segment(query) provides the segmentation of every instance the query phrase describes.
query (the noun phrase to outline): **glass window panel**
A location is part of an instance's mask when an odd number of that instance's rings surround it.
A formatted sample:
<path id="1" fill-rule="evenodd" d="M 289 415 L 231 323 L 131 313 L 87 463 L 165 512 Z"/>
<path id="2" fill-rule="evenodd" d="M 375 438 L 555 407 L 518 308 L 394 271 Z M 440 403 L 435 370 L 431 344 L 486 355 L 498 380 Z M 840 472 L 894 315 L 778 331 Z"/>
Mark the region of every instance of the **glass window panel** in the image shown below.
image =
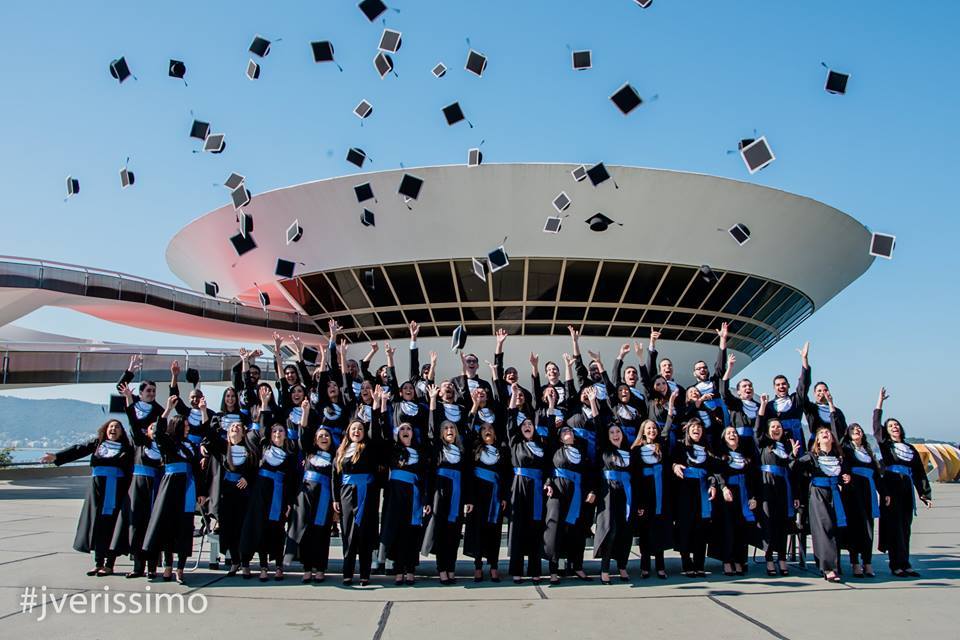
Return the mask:
<path id="1" fill-rule="evenodd" d="M 434 308 L 432 309 L 434 317 L 437 322 L 461 322 L 460 311 L 456 306 L 452 308 Z"/>
<path id="2" fill-rule="evenodd" d="M 387 325 L 402 325 L 406 324 L 402 313 L 398 311 L 392 311 L 388 312 L 380 311 L 378 313 L 382 324 Z"/>
<path id="3" fill-rule="evenodd" d="M 375 315 L 371 313 L 365 313 L 361 314 L 355 314 L 355 318 L 359 326 L 365 328 L 374 326 L 379 324 L 379 323 Z"/>
<path id="4" fill-rule="evenodd" d="M 525 324 L 524 333 L 526 335 L 547 335 L 550 333 L 551 323 L 541 324 L 532 324 L 528 322 Z"/>
<path id="5" fill-rule="evenodd" d="M 422 324 L 420 327 L 419 336 L 424 337 L 438 337 L 438 332 L 433 324 Z M 424 356 L 421 352 L 421 358 Z M 420 363 L 424 362 L 422 358 Z"/>
<path id="6" fill-rule="evenodd" d="M 341 315 L 335 317 L 336 320 L 342 328 L 347 329 L 353 329 L 357 328 L 356 323 L 351 315 Z"/>
<path id="7" fill-rule="evenodd" d="M 600 276 L 597 282 L 594 294 L 593 301 L 615 303 L 619 302 L 625 290 L 633 265 L 629 263 L 619 262 L 606 262 L 602 265 Z"/>
<path id="8" fill-rule="evenodd" d="M 722 278 L 723 272 L 714 271 L 715 276 L 705 280 L 699 272 L 687 291 L 682 298 L 679 306 L 687 308 L 698 308 L 702 305 L 714 286 L 719 284 L 718 278 Z"/>
<path id="9" fill-rule="evenodd" d="M 763 322 L 775 311 L 779 309 L 782 304 L 789 298 L 791 291 L 785 287 L 781 287 L 779 291 L 753 316 L 757 320 Z"/>
<path id="10" fill-rule="evenodd" d="M 502 329 L 506 330 L 509 334 L 519 334 L 521 329 L 521 325 L 519 322 L 511 321 L 498 321 L 495 323 L 497 329 Z"/>
<path id="11" fill-rule="evenodd" d="M 559 279 L 562 261 L 556 260 L 534 260 L 529 261 L 527 289 L 527 301 L 536 301 L 555 302 L 559 285 Z"/>
<path id="12" fill-rule="evenodd" d="M 465 321 L 476 320 L 490 321 L 491 317 L 490 306 L 483 306 L 481 307 L 463 307 L 462 310 L 463 316 Z"/>
<path id="13" fill-rule="evenodd" d="M 656 310 L 648 310 L 642 320 L 644 324 L 655 326 L 659 326 L 664 325 L 669 312 Z"/>
<path id="14" fill-rule="evenodd" d="M 100 275 L 101 274 L 89 273 L 87 283 L 87 290 L 86 295 L 93 297 L 97 297 L 111 299 L 119 299 L 118 283 L 118 279 L 112 276 Z"/>
<path id="15" fill-rule="evenodd" d="M 637 268 L 630 283 L 624 302 L 643 305 L 648 304 L 661 279 L 666 268 L 664 265 L 642 264 L 637 264 Z"/>
<path id="16" fill-rule="evenodd" d="M 518 260 L 512 262 L 506 267 L 496 272 L 488 275 L 488 280 L 492 279 L 492 288 L 494 301 L 521 301 L 523 298 L 523 284 L 524 260 Z"/>
<path id="17" fill-rule="evenodd" d="M 693 277 L 697 270 L 693 268 L 677 266 L 675 265 L 671 267 L 658 291 L 652 304 L 660 306 L 677 306 L 678 302 L 686 287 Z"/>
<path id="18" fill-rule="evenodd" d="M 418 323 L 427 323 L 432 322 L 432 320 L 428 309 L 404 309 L 405 314 L 410 321 L 415 321 Z"/>
<path id="19" fill-rule="evenodd" d="M 321 274 L 315 274 L 301 278 L 303 281 L 327 312 L 331 313 L 345 310 L 344 306 L 340 301 L 333 289 L 329 284 L 326 278 Z"/>
<path id="20" fill-rule="evenodd" d="M 670 329 L 663 329 L 660 333 L 660 339 L 665 340 L 677 340 L 680 332 L 676 330 Z"/>
<path id="21" fill-rule="evenodd" d="M 557 322 L 553 327 L 551 331 L 552 335 L 556 335 L 569 336 L 569 333 L 566 327 L 566 324 L 561 323 Z"/>
<path id="22" fill-rule="evenodd" d="M 393 306 L 398 305 L 391 291 L 382 270 L 378 267 L 371 268 L 354 270 L 357 280 L 362 283 L 365 291 L 374 306 L 378 307 Z M 372 272 L 373 276 L 373 284 L 372 288 L 368 285 L 366 273 Z"/>
<path id="23" fill-rule="evenodd" d="M 557 322 L 564 321 L 581 321 L 585 310 L 583 307 L 558 307 L 556 318 Z"/>
<path id="24" fill-rule="evenodd" d="M 673 312 L 667 320 L 667 324 L 681 326 L 685 326 L 692 319 L 692 314 L 683 312 Z"/>
<path id="25" fill-rule="evenodd" d="M 494 308 L 494 316 L 495 320 L 500 322 L 518 320 L 522 319 L 523 315 L 523 308 L 519 306 L 506 307 L 498 306 Z"/>
<path id="26" fill-rule="evenodd" d="M 720 311 L 736 290 L 746 278 L 746 276 L 736 274 L 726 273 L 721 279 L 707 299 L 702 308 L 708 311 Z"/>
<path id="27" fill-rule="evenodd" d="M 640 323 L 645 309 L 630 309 L 620 308 L 616 316 L 616 322 Z"/>
<path id="28" fill-rule="evenodd" d="M 383 340 L 390 339 L 390 335 L 384 330 L 372 329 L 367 329 L 366 332 L 368 338 L 372 341 Z"/>
<path id="29" fill-rule="evenodd" d="M 526 319 L 531 320 L 552 320 L 554 316 L 554 306 L 527 306 L 526 308 L 525 315 Z"/>
<path id="30" fill-rule="evenodd" d="M 340 270 L 327 273 L 328 278 L 333 286 L 337 290 L 348 307 L 352 309 L 362 309 L 369 308 L 370 304 L 364 294 L 351 270 Z"/>
<path id="31" fill-rule="evenodd" d="M 488 284 L 480 279 L 473 273 L 471 261 L 461 261 L 454 262 L 456 278 L 459 289 L 460 297 L 462 302 L 485 302 L 489 300 L 489 293 Z"/>
<path id="32" fill-rule="evenodd" d="M 715 320 L 714 316 L 703 314 L 695 314 L 690 322 L 690 326 L 702 329 L 709 328 L 711 322 Z"/>
<path id="33" fill-rule="evenodd" d="M 596 324 L 587 324 L 582 328 L 581 335 L 590 336 L 605 336 L 609 325 L 603 324 L 602 325 Z"/>
<path id="34" fill-rule="evenodd" d="M 589 300 L 597 270 L 598 263 L 594 261 L 577 261 L 569 260 L 565 269 L 561 294 L 561 300 L 570 302 L 585 301 Z"/>
<path id="35" fill-rule="evenodd" d="M 763 285 L 764 281 L 758 278 L 750 277 L 723 308 L 724 313 L 735 314 L 739 314 L 740 311 L 747 302 Z"/>
<path id="36" fill-rule="evenodd" d="M 752 300 L 747 303 L 740 312 L 740 315 L 750 318 L 767 302 L 774 296 L 781 287 L 777 284 L 771 282 L 767 282 Z"/>
<path id="37" fill-rule="evenodd" d="M 301 306 L 308 315 L 316 315 L 324 312 L 323 310 L 306 288 L 299 278 L 281 281 L 281 284 L 295 301 Z"/>
<path id="38" fill-rule="evenodd" d="M 743 330 L 745 326 L 747 326 L 745 322 L 739 321 L 734 321 L 729 324 L 728 329 L 729 333 L 734 334 L 739 334 Z"/>
<path id="39" fill-rule="evenodd" d="M 610 329 L 609 336 L 614 337 L 628 337 L 632 336 L 635 328 L 633 325 L 613 325 Z"/>
<path id="40" fill-rule="evenodd" d="M 586 321 L 604 321 L 608 322 L 613 320 L 614 314 L 616 310 L 615 308 L 604 308 L 592 307 L 588 309 Z"/>
<path id="41" fill-rule="evenodd" d="M 471 325 L 467 327 L 468 333 L 469 335 L 478 336 L 488 336 L 493 334 L 493 327 L 489 324 L 481 324 L 477 325 Z M 452 336 L 453 327 L 441 335 Z"/>
<path id="42" fill-rule="evenodd" d="M 400 265 L 392 265 L 384 267 L 391 282 L 401 305 L 409 305 L 424 304 L 425 302 L 419 280 L 412 264 L 402 264 Z"/>
<path id="43" fill-rule="evenodd" d="M 448 262 L 438 262 L 434 263 L 418 263 L 427 296 L 431 303 L 457 303 L 456 293 L 452 279 L 450 266 Z"/>
<path id="44" fill-rule="evenodd" d="M 126 279 L 122 279 L 120 283 L 120 297 L 122 300 L 141 303 L 145 302 L 146 292 L 146 284 L 142 282 Z"/>

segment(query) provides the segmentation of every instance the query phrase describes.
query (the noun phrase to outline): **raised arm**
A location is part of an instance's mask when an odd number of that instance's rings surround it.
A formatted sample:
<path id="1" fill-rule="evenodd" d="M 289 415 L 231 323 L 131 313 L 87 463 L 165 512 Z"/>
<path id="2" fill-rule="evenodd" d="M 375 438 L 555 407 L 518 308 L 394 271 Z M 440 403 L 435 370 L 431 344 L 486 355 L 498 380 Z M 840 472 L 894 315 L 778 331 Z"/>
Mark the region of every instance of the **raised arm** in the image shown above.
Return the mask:
<path id="1" fill-rule="evenodd" d="M 754 438 L 758 446 L 759 446 L 762 436 L 766 431 L 766 411 L 769 398 L 768 394 L 762 394 L 760 398 L 760 403 L 755 420 L 754 431 Z"/>
<path id="2" fill-rule="evenodd" d="M 881 387 L 878 396 L 877 404 L 873 413 L 873 430 L 875 439 L 879 445 L 888 438 L 882 424 L 883 402 L 890 397 L 889 396 L 886 391 L 885 387 Z"/>
<path id="3" fill-rule="evenodd" d="M 714 370 L 713 379 L 718 381 L 725 376 L 728 359 L 727 352 L 728 322 L 723 322 L 717 333 L 719 337 L 719 346 L 717 359 Z"/>
<path id="4" fill-rule="evenodd" d="M 389 343 L 385 343 L 384 351 L 386 356 L 387 374 L 387 387 L 392 395 L 399 395 L 399 386 L 396 379 L 395 358 L 396 347 L 391 347 Z"/>
<path id="5" fill-rule="evenodd" d="M 656 343 L 660 336 L 660 332 L 653 329 L 651 329 L 647 359 L 647 367 L 651 377 L 655 377 L 659 371 L 657 364 L 657 354 Z"/>
<path id="6" fill-rule="evenodd" d="M 626 343 L 621 346 L 614 363 L 614 371 L 613 380 L 615 380 L 617 385 L 621 384 L 623 381 L 622 373 L 623 367 L 623 359 L 630 351 L 630 344 Z"/>
<path id="7" fill-rule="evenodd" d="M 810 386 L 812 381 L 811 376 L 811 371 L 808 357 L 809 351 L 809 341 L 804 343 L 803 347 L 797 350 L 801 357 L 802 368 L 796 391 L 797 397 L 803 400 L 807 399 Z"/>
<path id="8" fill-rule="evenodd" d="M 417 339 L 419 331 L 419 325 L 414 321 L 410 321 L 409 326 L 410 339 L 409 348 L 410 365 L 409 374 L 409 380 L 418 380 L 420 376 L 419 350 L 417 344 Z"/>
<path id="9" fill-rule="evenodd" d="M 496 366 L 496 372 L 501 380 L 504 376 L 503 356 L 504 354 L 504 343 L 508 335 L 507 331 L 501 328 L 496 331 L 495 335 L 496 345 L 494 357 L 494 362 Z"/>

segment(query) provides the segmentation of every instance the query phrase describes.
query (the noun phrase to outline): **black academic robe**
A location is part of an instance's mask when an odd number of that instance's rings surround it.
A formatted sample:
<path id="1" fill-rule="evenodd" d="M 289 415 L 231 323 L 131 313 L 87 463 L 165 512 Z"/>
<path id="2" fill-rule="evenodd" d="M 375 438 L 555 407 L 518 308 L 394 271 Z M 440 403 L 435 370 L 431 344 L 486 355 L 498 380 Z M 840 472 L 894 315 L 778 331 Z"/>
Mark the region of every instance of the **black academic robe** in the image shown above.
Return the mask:
<path id="1" fill-rule="evenodd" d="M 199 447 L 188 440 L 179 441 L 166 434 L 166 422 L 162 417 L 157 423 L 156 440 L 162 454 L 165 467 L 144 539 L 144 551 L 148 553 L 173 552 L 183 557 L 192 555 L 193 543 L 194 517 L 197 504 L 189 499 L 189 489 L 191 482 L 196 492 L 200 456 Z M 187 473 L 171 473 L 171 464 L 185 463 L 188 468 Z"/>
<path id="2" fill-rule="evenodd" d="M 282 563 L 286 538 L 287 508 L 293 504 L 300 486 L 301 472 L 298 461 L 299 448 L 287 438 L 282 449 L 271 444 L 270 435 L 268 430 L 264 436 L 251 431 L 250 444 L 254 447 L 258 468 L 252 487 L 240 539 L 240 551 L 244 559 L 251 558 L 254 553 L 267 552 L 268 558 Z M 277 481 L 281 483 L 279 494 L 275 494 Z M 275 498 L 280 501 L 278 510 L 274 502 Z M 278 518 L 272 518 L 271 510 Z M 277 473 L 281 476 L 267 475 Z"/>
<path id="3" fill-rule="evenodd" d="M 635 525 L 640 551 L 643 555 L 652 556 L 672 547 L 673 527 L 672 467 L 669 455 L 669 438 L 667 433 L 662 432 L 659 441 L 659 458 L 655 450 L 648 450 L 649 459 L 644 458 L 644 445 L 633 446 L 631 450 L 631 472 L 635 488 L 633 494 L 635 511 L 643 510 L 643 515 L 636 516 Z M 659 514 L 656 488 L 659 479 L 660 489 Z"/>
<path id="4" fill-rule="evenodd" d="M 227 437 L 227 430 L 232 423 L 238 422 L 248 429 L 251 422 L 248 414 L 237 411 L 231 412 L 219 412 L 211 417 L 209 431 L 204 442 L 219 440 L 225 442 Z M 209 454 L 207 460 L 209 482 L 207 512 L 219 520 L 219 504 L 222 491 L 220 485 L 223 475 L 220 458 Z"/>
<path id="5" fill-rule="evenodd" d="M 209 460 L 214 473 L 211 486 L 211 503 L 216 499 L 219 528 L 219 541 L 222 548 L 232 553 L 230 562 L 238 565 L 241 561 L 239 546 L 248 507 L 259 466 L 259 432 L 251 430 L 237 446 L 242 448 L 243 452 L 238 451 L 236 463 L 231 453 L 231 444 L 214 432 L 203 444 L 210 454 Z M 231 480 L 238 473 L 248 484 L 241 490 L 237 485 L 240 480 Z M 231 479 L 225 478 L 226 474 L 230 474 Z"/>
<path id="6" fill-rule="evenodd" d="M 325 572 L 328 564 L 331 532 L 333 523 L 333 466 L 335 450 L 320 451 L 306 444 L 313 441 L 304 434 L 300 440 L 305 446 L 303 458 L 303 473 L 287 533 L 285 556 L 287 561 L 298 560 L 307 568 L 316 571 Z"/>
<path id="7" fill-rule="evenodd" d="M 731 426 L 735 428 L 740 438 L 740 445 L 745 455 L 755 458 L 757 454 L 755 432 L 756 415 L 759 409 L 759 403 L 752 399 L 745 401 L 731 391 L 728 380 L 724 380 L 722 388 L 724 401 L 726 406 Z"/>
<path id="8" fill-rule="evenodd" d="M 428 438 L 432 449 L 430 454 L 435 466 L 428 471 L 431 488 L 430 502 L 433 511 L 426 518 L 424 536 L 421 551 L 423 555 L 435 554 L 439 557 L 444 551 L 448 553 L 459 546 L 464 519 L 464 504 L 472 504 L 472 497 L 469 493 L 473 483 L 468 482 L 473 473 L 470 464 L 470 453 L 460 437 L 454 444 L 444 443 L 441 436 L 440 424 L 435 413 L 431 418 Z M 458 475 L 459 481 L 440 474 L 441 468 Z M 454 495 L 458 495 L 459 501 L 455 504 L 453 500 Z"/>
<path id="9" fill-rule="evenodd" d="M 544 542 L 544 554 L 553 564 L 564 558 L 575 570 L 582 568 L 586 538 L 590 528 L 592 511 L 585 502 L 588 494 L 596 491 L 595 467 L 589 455 L 586 439 L 576 437 L 573 445 L 559 445 L 550 453 L 553 471 L 544 483 L 551 489 L 552 495 L 546 500 Z M 565 472 L 579 474 L 579 495 L 576 495 L 576 481 L 564 476 Z M 551 442 L 556 442 L 557 436 L 552 432 Z"/>
<path id="10" fill-rule="evenodd" d="M 652 382 L 655 377 L 659 375 L 658 357 L 658 351 L 654 349 L 650 349 L 647 353 L 647 361 L 646 366 L 650 377 L 647 383 L 647 392 L 648 398 L 653 396 Z M 681 403 L 685 402 L 686 394 L 686 388 L 672 380 L 667 381 L 671 394 L 675 389 L 679 392 L 678 396 Z"/>
<path id="11" fill-rule="evenodd" d="M 793 462 L 791 466 L 800 471 L 809 479 L 808 490 L 808 510 L 810 530 L 812 537 L 814 555 L 822 572 L 839 572 L 840 566 L 839 554 L 841 533 L 846 521 L 839 516 L 844 513 L 843 502 L 839 494 L 846 488 L 841 477 L 850 472 L 838 446 L 832 454 L 818 454 L 812 451 L 802 455 Z M 832 479 L 837 483 L 836 489 L 817 483 Z M 836 463 L 831 465 L 826 464 L 827 459 Z"/>
<path id="12" fill-rule="evenodd" d="M 570 389 L 574 389 L 572 380 L 569 387 L 566 382 L 558 379 L 556 383 L 547 382 L 547 386 L 553 387 L 557 395 L 557 408 L 567 414 L 572 410 L 570 401 L 571 397 Z M 547 403 L 543 401 L 543 392 L 545 387 L 541 385 L 541 381 L 539 373 L 532 375 L 533 396 L 532 401 L 538 410 L 547 406 Z"/>
<path id="13" fill-rule="evenodd" d="M 845 466 L 851 471 L 851 482 L 844 486 L 841 496 L 846 516 L 847 524 L 842 536 L 842 547 L 857 555 L 863 556 L 868 562 L 871 557 L 874 541 L 874 504 L 879 510 L 880 498 L 877 492 L 880 485 L 879 466 L 867 444 L 865 448 L 857 449 L 850 440 L 845 440 L 842 445 Z"/>
<path id="14" fill-rule="evenodd" d="M 162 453 L 155 441 L 149 439 L 141 432 L 133 431 L 134 444 L 132 474 L 128 490 L 121 505 L 110 546 L 112 552 L 118 555 L 129 554 L 135 555 L 143 553 L 143 542 L 163 472 Z"/>
<path id="15" fill-rule="evenodd" d="M 494 566 L 499 556 L 505 510 L 504 503 L 508 502 L 512 473 L 510 453 L 506 445 L 498 437 L 497 444 L 491 445 L 492 451 L 486 456 L 482 455 L 485 445 L 477 439 L 473 444 L 472 458 L 473 476 L 471 480 L 474 509 L 466 518 L 464 541 L 464 554 L 477 560 L 485 559 Z M 479 474 L 495 478 L 495 483 L 482 478 Z"/>
<path id="16" fill-rule="evenodd" d="M 782 398 L 771 398 L 767 406 L 767 419 L 779 419 L 785 432 L 801 444 L 801 453 L 806 449 L 806 439 L 803 433 L 802 422 L 804 415 L 804 408 L 808 400 L 807 395 L 811 380 L 811 373 L 809 368 L 803 367 L 795 391 Z"/>
<path id="17" fill-rule="evenodd" d="M 608 445 L 602 448 L 600 459 L 600 474 L 597 479 L 596 531 L 594 538 L 594 558 L 615 559 L 619 569 L 625 569 L 632 542 L 636 510 L 633 505 L 632 482 L 629 471 L 631 462 L 631 457 L 628 450 L 615 449 Z M 626 481 L 605 477 L 610 473 L 626 473 Z"/>
<path id="18" fill-rule="evenodd" d="M 523 576 L 524 559 L 529 557 L 535 577 L 539 575 L 543 544 L 543 515 L 545 511 L 544 485 L 551 462 L 546 456 L 543 439 L 535 434 L 529 442 L 525 439 L 516 422 L 516 409 L 508 411 L 507 424 L 511 461 L 514 471 L 510 494 L 510 524 L 508 534 L 508 545 L 510 561 L 510 575 Z M 518 469 L 530 470 L 534 474 L 539 473 L 539 480 L 517 473 Z"/>
<path id="19" fill-rule="evenodd" d="M 702 502 L 706 499 L 701 490 L 701 481 L 697 478 L 679 478 L 673 473 L 671 465 L 673 488 L 675 524 L 674 537 L 674 548 L 681 553 L 690 553 L 695 551 L 694 545 L 697 531 L 704 538 L 708 538 L 715 510 L 715 500 L 710 501 L 709 516 Z M 689 468 L 703 469 L 707 474 L 705 481 L 708 489 L 712 487 L 716 488 L 718 494 L 723 485 L 722 478 L 718 473 L 722 465 L 719 459 L 714 456 L 710 450 L 706 449 L 706 458 L 702 461 L 696 461 L 693 456 L 693 444 L 689 447 L 684 444 L 683 440 L 679 440 L 673 450 L 671 457 L 672 464 L 679 464 Z"/>
<path id="20" fill-rule="evenodd" d="M 89 456 L 92 474 L 81 511 L 73 546 L 75 550 L 86 553 L 93 551 L 101 559 L 109 554 L 115 526 L 129 485 L 133 462 L 133 449 L 125 439 L 116 453 L 96 437 L 87 441 L 65 448 L 55 454 L 54 465 L 59 466 Z M 104 473 L 117 474 L 113 477 L 96 475 L 103 466 Z"/>
<path id="21" fill-rule="evenodd" d="M 901 443 L 900 448 L 888 436 L 882 422 L 882 410 L 876 409 L 873 415 L 873 430 L 880 449 L 882 466 L 880 514 L 879 525 L 878 548 L 881 552 L 888 552 L 891 570 L 910 570 L 909 550 L 912 524 L 916 502 L 914 491 L 922 498 L 928 500 L 932 498 L 931 487 L 919 452 L 910 443 Z M 905 468 L 910 470 L 909 476 L 896 472 Z M 885 497 L 890 497 L 890 506 L 886 505 Z"/>
<path id="22" fill-rule="evenodd" d="M 634 386 L 629 385 L 625 380 L 623 376 L 623 372 L 625 368 L 623 361 L 618 358 L 614 363 L 614 374 L 612 379 L 617 387 L 622 384 L 626 385 L 630 388 L 631 394 L 630 404 L 639 411 L 646 412 L 647 407 L 646 402 L 646 394 L 644 390 L 644 380 L 649 379 L 649 372 L 644 364 L 640 364 L 637 368 L 639 374 L 637 382 Z"/>
<path id="23" fill-rule="evenodd" d="M 778 449 L 775 442 L 766 435 L 766 419 L 758 413 L 755 423 L 755 435 L 758 465 L 760 469 L 760 481 L 758 515 L 761 532 L 761 537 L 765 551 L 772 546 L 776 550 L 782 546 L 785 552 L 787 535 L 795 529 L 793 500 L 797 498 L 797 492 L 794 485 L 794 476 L 789 469 L 792 458 L 792 440 L 786 431 L 781 438 L 782 449 Z M 763 466 L 775 467 L 783 470 L 783 474 L 764 471 Z"/>
<path id="24" fill-rule="evenodd" d="M 334 500 L 339 502 L 341 507 L 340 524 L 344 556 L 357 553 L 364 548 L 375 551 L 379 543 L 378 528 L 379 494 L 375 482 L 378 467 L 385 461 L 386 454 L 384 450 L 382 417 L 379 411 L 374 411 L 374 428 L 368 430 L 363 450 L 359 454 L 355 462 L 352 455 L 344 458 L 339 467 L 335 464 L 333 477 L 334 483 Z M 361 511 L 359 501 L 362 490 L 357 485 L 343 482 L 346 475 L 369 475 L 371 479 L 367 487 Z"/>
<path id="25" fill-rule="evenodd" d="M 430 447 L 425 444 L 412 447 L 416 453 L 415 459 L 406 448 L 395 442 L 388 450 L 389 472 L 405 472 L 413 474 L 416 478 L 413 484 L 397 478 L 391 479 L 389 473 L 384 493 L 380 538 L 386 558 L 403 565 L 405 569 L 410 569 L 418 563 L 420 549 L 423 537 L 423 526 L 425 519 L 422 512 L 425 505 L 432 504 L 430 479 L 433 466 Z M 415 492 L 420 503 L 415 505 Z"/>
<path id="26" fill-rule="evenodd" d="M 714 502 L 714 516 L 708 555 L 725 563 L 747 564 L 747 545 L 760 546 L 760 532 L 755 510 L 749 510 L 749 500 L 757 498 L 760 486 L 760 473 L 755 458 L 751 457 L 741 445 L 748 439 L 742 438 L 737 451 L 742 457 L 733 456 L 725 444 L 719 449 L 717 454 L 720 460 L 718 471 L 726 488 L 730 490 L 733 498 L 729 503 L 720 495 Z M 748 442 L 753 443 L 752 437 Z"/>

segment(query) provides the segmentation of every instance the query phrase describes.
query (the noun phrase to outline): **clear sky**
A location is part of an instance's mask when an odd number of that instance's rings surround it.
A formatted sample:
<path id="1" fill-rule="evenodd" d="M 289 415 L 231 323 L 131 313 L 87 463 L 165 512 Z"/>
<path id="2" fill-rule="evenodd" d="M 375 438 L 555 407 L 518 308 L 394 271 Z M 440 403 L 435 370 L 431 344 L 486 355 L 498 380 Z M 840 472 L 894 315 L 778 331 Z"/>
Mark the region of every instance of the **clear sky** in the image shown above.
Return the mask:
<path id="1" fill-rule="evenodd" d="M 957 214 L 957 124 L 960 3 L 942 1 L 808 2 L 658 0 L 645 11 L 629 0 L 396 1 L 385 17 L 387 26 L 403 32 L 403 46 L 394 59 L 399 77 L 378 78 L 372 64 L 383 23 L 369 24 L 353 0 L 302 2 L 33 3 L 20 1 L 0 3 L 0 36 L 6 51 L 0 103 L 0 176 L 4 213 L 0 252 L 109 268 L 174 282 L 163 255 L 170 236 L 192 219 L 227 202 L 228 193 L 219 185 L 232 170 L 244 174 L 253 193 L 355 171 L 343 158 L 348 147 L 362 146 L 375 161 L 369 168 L 463 163 L 468 149 L 482 141 L 487 162 L 595 162 L 664 168 L 743 179 L 809 196 L 849 213 L 872 229 L 898 235 L 895 260 L 880 262 L 745 371 L 765 391 L 774 373 L 798 374 L 797 347 L 810 338 L 813 376 L 827 380 L 851 420 L 868 421 L 879 385 L 890 388 L 889 414 L 901 417 L 911 434 L 957 440 L 956 425 L 948 418 L 960 344 L 953 326 L 959 309 L 953 256 L 960 227 Z M 23 326 L 85 337 L 162 344 L 214 344 L 111 325 L 67 311 L 43 309 L 20 321 Z M 751 178 L 738 156 L 724 153 L 755 130 L 768 137 L 778 160 Z M 192 153 L 190 110 L 227 136 L 227 150 L 219 156 Z M 627 80 L 645 96 L 660 95 L 625 119 L 607 97 Z M 248 45 L 257 32 L 276 41 L 255 83 L 244 77 Z M 825 94 L 821 61 L 852 75 L 846 97 Z M 311 40 L 332 40 L 343 74 L 330 64 L 312 63 Z M 463 71 L 469 39 L 490 61 L 481 80 Z M 458 99 L 475 128 L 445 126 L 440 109 Z M 109 62 L 124 54 L 137 78 L 118 85 L 108 72 Z M 568 47 L 593 49 L 594 69 L 573 72 Z M 169 57 L 186 61 L 188 86 L 165 75 Z M 121 192 L 118 172 L 128 156 L 138 182 Z M 362 126 L 351 110 L 364 97 L 376 111 Z M 81 179 L 81 194 L 64 203 L 66 175 Z M 39 392 L 104 399 L 89 390 Z M 451 69 L 441 80 L 429 73 L 439 60 Z M 794 246 L 784 237 L 784 251 L 818 251 L 816 246 Z"/>

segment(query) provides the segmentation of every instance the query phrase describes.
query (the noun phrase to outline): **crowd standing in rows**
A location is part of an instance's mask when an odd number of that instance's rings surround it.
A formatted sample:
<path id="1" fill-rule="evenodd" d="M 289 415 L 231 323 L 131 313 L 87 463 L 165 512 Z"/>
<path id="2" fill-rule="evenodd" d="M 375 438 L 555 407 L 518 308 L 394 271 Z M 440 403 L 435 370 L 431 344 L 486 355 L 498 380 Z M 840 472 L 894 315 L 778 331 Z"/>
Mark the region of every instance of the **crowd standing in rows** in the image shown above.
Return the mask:
<path id="1" fill-rule="evenodd" d="M 153 380 L 131 387 L 142 360 L 135 355 L 117 387 L 125 397 L 129 431 L 117 419 L 108 420 L 93 438 L 43 458 L 58 465 L 90 456 L 92 475 L 73 548 L 96 556 L 90 576 L 112 575 L 116 556 L 131 555 L 135 563 L 127 578 L 156 577 L 162 559 L 162 580 L 180 580 L 193 549 L 196 510 L 218 534 L 231 574 L 252 577 L 250 565 L 256 555 L 262 580 L 284 578 L 284 565 L 300 561 L 305 583 L 325 580 L 332 536 L 339 535 L 343 548 L 342 583 L 368 585 L 373 563 L 390 565 L 397 585 L 413 584 L 421 556 L 434 556 L 441 584 L 453 583 L 459 551 L 474 559 L 474 580 L 501 581 L 501 535 L 507 525 L 508 572 L 514 582 L 539 581 L 545 559 L 551 584 L 565 576 L 589 582 L 583 563 L 589 539 L 604 584 L 610 583 L 614 563 L 620 580 L 629 580 L 628 561 L 634 542 L 640 547 L 640 578 L 667 578 L 664 551 L 678 550 L 685 577 L 704 577 L 706 556 L 720 560 L 724 575 L 745 575 L 751 545 L 763 550 L 768 576 L 787 575 L 788 536 L 812 537 L 813 554 L 825 580 L 841 581 L 840 549 L 848 550 L 853 578 L 873 577 L 874 521 L 880 519 L 876 541 L 895 577 L 915 576 L 908 551 L 916 498 L 931 507 L 931 491 L 922 461 L 898 420 L 881 418 L 886 392 L 881 389 L 871 425 L 879 456 L 859 423 L 848 423 L 823 381 L 812 385 L 807 343 L 800 349 L 801 375 L 794 391 L 782 374 L 773 380 L 774 394 L 756 396 L 752 381 L 743 378 L 730 390 L 735 357 L 726 351 L 727 325 L 718 330 L 719 352 L 712 371 L 705 361 L 693 363 L 695 384 L 685 389 L 674 380 L 674 363 L 657 355 L 658 331 L 651 331 L 648 345 L 633 343 L 638 364 L 626 364 L 632 346 L 623 344 L 609 371 L 599 352 L 581 356 L 579 333 L 570 326 L 572 352 L 541 367 L 538 354 L 530 353 L 530 388 L 521 387 L 519 369 L 504 364 L 505 331 L 498 331 L 489 380 L 481 379 L 479 356 L 460 353 L 462 373 L 450 380 L 436 381 L 437 353 L 420 367 L 416 323 L 410 323 L 410 377 L 398 379 L 392 346 L 385 345 L 386 363 L 371 373 L 376 343 L 359 363 L 352 359 L 334 321 L 311 372 L 300 339 L 290 338 L 297 359 L 283 366 L 280 335 L 275 335 L 277 383 L 267 383 L 255 362 L 262 352 L 241 350 L 232 385 L 224 391 L 218 409 L 210 407 L 195 376 L 184 401 L 178 382 L 180 365 L 172 363 L 169 400 L 159 405 Z"/>

